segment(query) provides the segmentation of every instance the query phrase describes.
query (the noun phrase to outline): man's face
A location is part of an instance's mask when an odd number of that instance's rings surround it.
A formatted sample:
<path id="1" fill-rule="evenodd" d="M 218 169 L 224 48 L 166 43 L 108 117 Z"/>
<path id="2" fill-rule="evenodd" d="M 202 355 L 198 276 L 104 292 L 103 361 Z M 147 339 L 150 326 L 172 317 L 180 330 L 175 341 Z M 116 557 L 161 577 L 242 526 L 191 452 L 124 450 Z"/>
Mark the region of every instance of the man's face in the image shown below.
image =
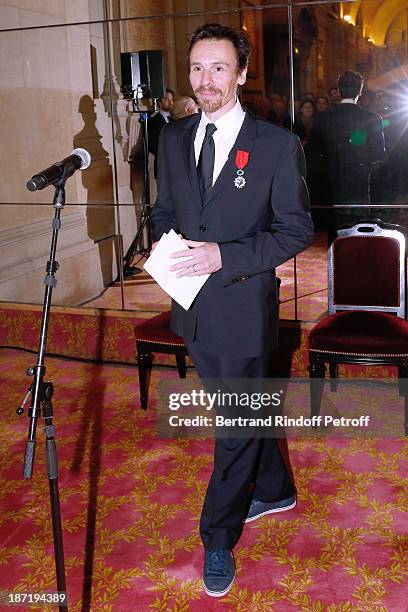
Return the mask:
<path id="1" fill-rule="evenodd" d="M 302 106 L 301 109 L 301 113 L 305 118 L 309 118 L 313 117 L 314 113 L 314 109 L 313 105 L 310 101 L 306 101 Z"/>
<path id="2" fill-rule="evenodd" d="M 233 44 L 227 39 L 218 40 L 214 39 L 198 41 L 193 47 L 190 54 L 190 82 L 201 109 L 214 121 L 234 107 L 235 103 L 237 86 L 245 84 L 247 68 L 238 73 L 237 57 Z"/>
<path id="3" fill-rule="evenodd" d="M 339 99 L 339 93 L 337 89 L 336 88 L 332 88 L 329 92 L 329 96 L 332 103 L 337 103 Z"/>
<path id="4" fill-rule="evenodd" d="M 317 100 L 317 104 L 316 102 L 318 112 L 322 112 L 328 109 L 328 102 L 326 98 L 324 97 L 318 97 Z"/>
<path id="5" fill-rule="evenodd" d="M 159 106 L 162 110 L 167 111 L 171 111 L 172 107 L 173 107 L 174 101 L 173 96 L 171 92 L 166 92 L 166 93 L 165 97 L 161 98 L 159 102 Z"/>

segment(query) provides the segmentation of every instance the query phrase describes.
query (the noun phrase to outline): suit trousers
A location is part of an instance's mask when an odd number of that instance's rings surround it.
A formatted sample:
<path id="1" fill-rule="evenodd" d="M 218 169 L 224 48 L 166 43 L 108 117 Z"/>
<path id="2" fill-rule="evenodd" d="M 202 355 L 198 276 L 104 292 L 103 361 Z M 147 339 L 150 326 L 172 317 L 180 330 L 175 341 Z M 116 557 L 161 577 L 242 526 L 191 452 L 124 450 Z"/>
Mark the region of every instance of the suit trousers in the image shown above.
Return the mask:
<path id="1" fill-rule="evenodd" d="M 225 548 L 232 549 L 241 535 L 251 497 L 267 502 L 278 501 L 294 495 L 294 486 L 276 440 L 272 438 L 217 438 L 215 442 L 213 471 L 208 486 L 203 506 L 200 522 L 200 533 L 205 549 Z M 238 359 L 210 354 L 202 349 L 199 342 L 194 341 L 185 344 L 201 379 L 206 379 L 267 378 L 270 355 L 252 358 Z"/>

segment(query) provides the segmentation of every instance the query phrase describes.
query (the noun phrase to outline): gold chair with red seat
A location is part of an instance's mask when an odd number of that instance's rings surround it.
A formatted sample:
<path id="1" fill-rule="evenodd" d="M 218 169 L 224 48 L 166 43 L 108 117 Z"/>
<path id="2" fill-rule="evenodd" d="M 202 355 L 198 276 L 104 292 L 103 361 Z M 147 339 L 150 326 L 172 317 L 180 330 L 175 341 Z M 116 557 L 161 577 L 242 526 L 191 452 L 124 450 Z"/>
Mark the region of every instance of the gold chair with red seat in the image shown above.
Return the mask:
<path id="1" fill-rule="evenodd" d="M 406 269 L 405 236 L 396 226 L 383 226 L 379 221 L 375 223 L 361 223 L 347 229 L 339 230 L 337 236 L 329 248 L 328 259 L 328 313 L 309 333 L 309 371 L 311 387 L 311 416 L 319 416 L 321 397 L 326 368 L 325 363 L 329 364 L 331 391 L 337 390 L 338 364 L 381 365 L 397 366 L 400 392 L 405 399 L 405 435 L 408 435 L 408 398 L 407 387 L 408 365 L 408 322 L 406 318 Z"/>
<path id="2" fill-rule="evenodd" d="M 136 327 L 136 341 L 137 359 L 139 374 L 140 398 L 142 408 L 146 411 L 148 404 L 148 394 L 152 364 L 152 353 L 158 353 L 175 354 L 177 366 L 180 378 L 186 378 L 186 363 L 185 358 L 188 353 L 187 349 L 182 338 L 173 333 L 170 328 L 170 322 L 171 312 L 167 311 L 147 320 Z"/>

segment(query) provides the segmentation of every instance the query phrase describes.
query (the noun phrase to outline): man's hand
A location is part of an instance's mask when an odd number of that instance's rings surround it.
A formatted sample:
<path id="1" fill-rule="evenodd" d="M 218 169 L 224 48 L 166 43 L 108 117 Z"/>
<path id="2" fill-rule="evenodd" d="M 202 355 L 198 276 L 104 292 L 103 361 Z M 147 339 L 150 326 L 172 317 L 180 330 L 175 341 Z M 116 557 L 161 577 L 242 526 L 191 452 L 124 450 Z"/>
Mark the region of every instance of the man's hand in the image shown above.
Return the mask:
<path id="1" fill-rule="evenodd" d="M 200 242 L 183 239 L 184 244 L 192 248 L 185 250 L 172 253 L 171 258 L 185 258 L 182 262 L 175 264 L 170 267 L 171 271 L 179 270 L 176 277 L 189 276 L 194 276 L 213 273 L 221 269 L 222 265 L 221 255 L 219 247 L 217 243 L 205 242 Z"/>

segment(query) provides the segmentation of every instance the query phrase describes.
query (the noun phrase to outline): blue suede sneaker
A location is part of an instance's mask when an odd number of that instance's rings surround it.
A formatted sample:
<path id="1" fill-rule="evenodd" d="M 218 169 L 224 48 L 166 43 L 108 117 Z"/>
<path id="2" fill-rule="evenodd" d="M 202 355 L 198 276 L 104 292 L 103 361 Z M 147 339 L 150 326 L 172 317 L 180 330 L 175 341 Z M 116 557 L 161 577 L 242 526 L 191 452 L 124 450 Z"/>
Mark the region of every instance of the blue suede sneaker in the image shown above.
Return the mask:
<path id="1" fill-rule="evenodd" d="M 205 590 L 208 595 L 212 597 L 220 597 L 228 593 L 232 586 L 236 576 L 235 561 L 232 551 L 228 549 L 205 549 L 204 568 L 204 572 L 203 581 Z"/>
<path id="2" fill-rule="evenodd" d="M 252 499 L 250 505 L 249 509 L 245 523 L 251 522 L 267 514 L 280 512 L 292 509 L 296 506 L 296 496 L 295 494 L 289 498 L 275 502 L 263 502 L 256 499 Z"/>

